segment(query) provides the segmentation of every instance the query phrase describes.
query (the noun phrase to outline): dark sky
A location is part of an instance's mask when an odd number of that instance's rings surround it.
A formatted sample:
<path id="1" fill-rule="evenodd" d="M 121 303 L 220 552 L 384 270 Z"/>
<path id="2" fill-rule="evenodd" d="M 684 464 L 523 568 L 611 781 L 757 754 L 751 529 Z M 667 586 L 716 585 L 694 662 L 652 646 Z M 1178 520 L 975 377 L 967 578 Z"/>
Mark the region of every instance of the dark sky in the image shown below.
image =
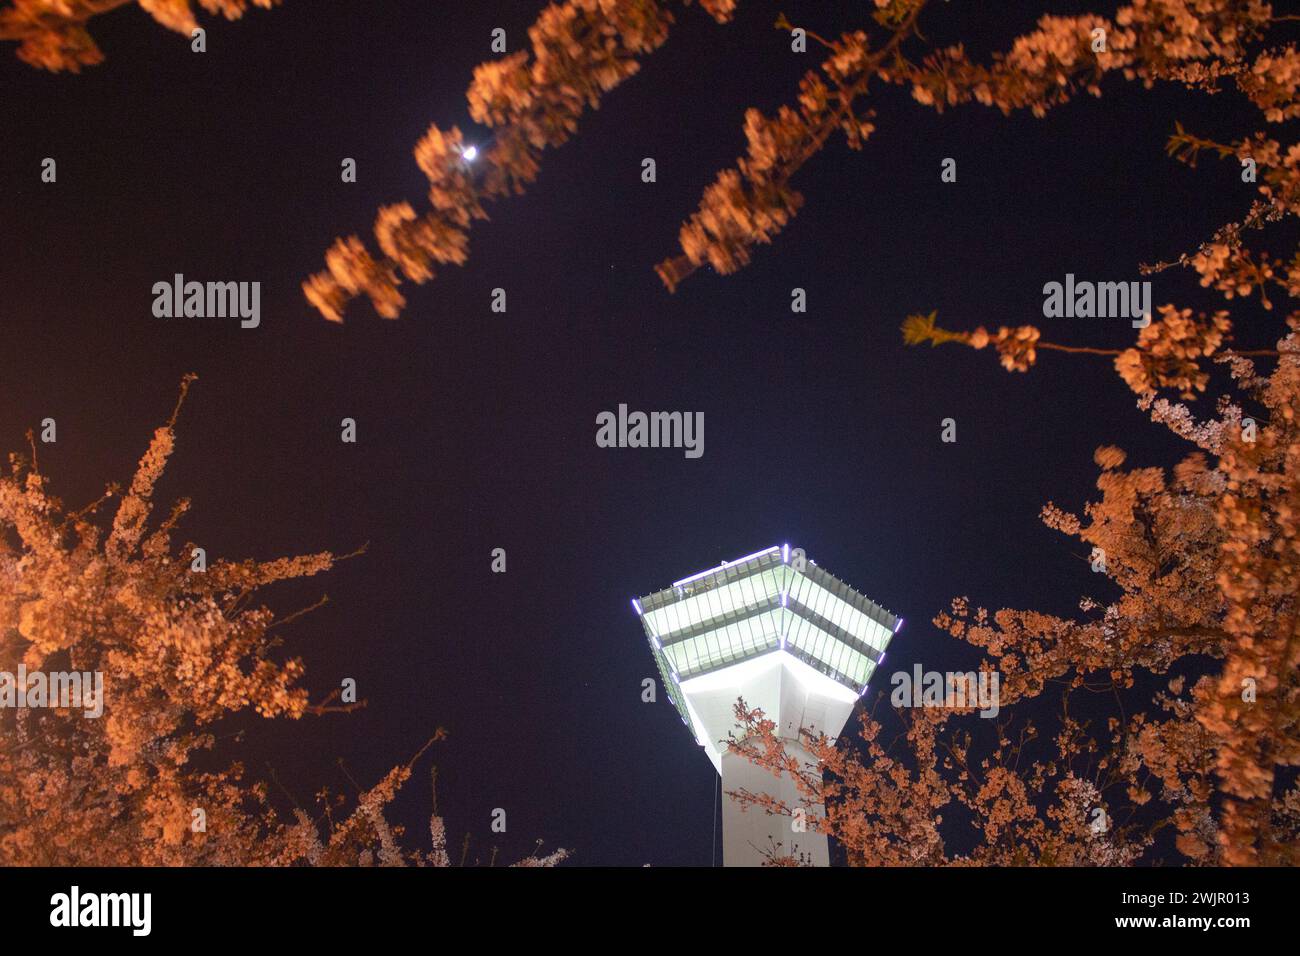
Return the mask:
<path id="1" fill-rule="evenodd" d="M 425 196 L 410 149 L 431 121 L 477 133 L 462 96 L 498 25 L 516 49 L 541 4 L 528 2 L 287 2 L 233 24 L 210 20 L 204 56 L 132 7 L 93 21 L 108 61 L 77 76 L 37 73 L 0 50 L 5 149 L 0 152 L 0 435 L 7 452 L 47 415 L 58 420 L 58 445 L 41 447 L 42 466 L 69 504 L 91 500 L 108 481 L 126 481 L 187 370 L 199 373 L 161 496 L 194 498 L 182 535 L 233 559 L 370 545 L 365 557 L 267 596 L 282 611 L 330 594 L 331 604 L 294 627 L 286 647 L 305 658 L 314 699 L 353 676 L 370 707 L 350 716 L 271 724 L 241 717 L 253 770 L 268 762 L 304 805 L 321 786 L 348 789 L 336 759 L 359 781 L 374 781 L 444 725 L 451 737 L 434 750 L 450 832 L 518 856 L 538 837 L 574 850 L 577 864 L 709 864 L 715 775 L 666 700 L 643 705 L 639 685 L 655 668 L 628 599 L 724 560 L 787 541 L 909 622 L 889 651 L 890 668 L 962 669 L 978 658 L 928 623 L 957 594 L 981 604 L 1068 612 L 1094 581 L 1076 545 L 1038 522 L 1046 500 L 1078 509 L 1094 489 L 1093 448 L 1115 442 L 1137 463 L 1171 464 L 1176 443 L 1149 423 L 1103 360 L 1049 355 L 1028 376 L 1003 373 L 990 351 L 905 349 L 897 329 L 907 312 L 936 310 L 948 327 L 1036 323 L 1055 341 L 1120 347 L 1135 334 L 1122 319 L 1042 319 L 1042 283 L 1065 277 L 1136 281 L 1138 262 L 1177 255 L 1233 216 L 1248 198 L 1231 165 L 1179 166 L 1162 153 L 1176 118 L 1205 135 L 1228 135 L 1231 100 L 1113 86 L 1039 120 L 969 106 L 938 118 L 896 90 L 879 96 L 878 132 L 860 154 L 835 141 L 795 180 L 807 204 L 789 228 L 739 275 L 698 274 L 670 296 L 653 273 L 706 184 L 743 149 L 742 111 L 787 103 L 814 54 L 798 57 L 772 23 L 780 11 L 825 33 L 862 25 L 867 4 L 743 1 L 736 22 L 720 27 L 694 6 L 683 11 L 669 41 L 555 152 L 526 196 L 496 204 L 472 233 L 470 263 L 413 288 L 405 319 L 384 322 L 359 302 L 342 327 L 321 320 L 298 290 L 336 235 L 367 231 L 379 204 Z M 930 40 L 964 40 L 980 55 L 1031 28 L 1038 12 L 1112 11 L 1113 6 L 1038 1 L 936 6 L 922 24 Z M 262 282 L 262 327 L 243 331 L 235 320 L 155 319 L 150 287 L 180 271 L 189 279 Z M 595 447 L 595 415 L 624 402 L 634 409 L 703 411 L 706 454 Z M 424 842 L 430 796 L 423 776 L 409 784 L 396 814 Z M 1154 301 L 1191 297 L 1191 276 L 1158 276 Z M 939 183 L 940 158 L 958 158 L 959 183 Z M 339 420 L 356 418 L 360 442 L 340 444 Z M 509 813 L 505 839 L 488 832 L 494 807 Z M 340 183 L 341 158 L 357 158 L 359 183 Z M 807 289 L 808 314 L 790 313 L 790 289 Z M 44 156 L 57 158 L 58 184 L 38 181 Z M 957 418 L 958 443 L 939 442 L 942 418 Z M 508 290 L 509 313 L 490 312 L 492 288 Z M 507 549 L 508 573 L 489 572 L 492 548 Z M 658 183 L 639 181 L 645 156 L 657 159 Z"/>

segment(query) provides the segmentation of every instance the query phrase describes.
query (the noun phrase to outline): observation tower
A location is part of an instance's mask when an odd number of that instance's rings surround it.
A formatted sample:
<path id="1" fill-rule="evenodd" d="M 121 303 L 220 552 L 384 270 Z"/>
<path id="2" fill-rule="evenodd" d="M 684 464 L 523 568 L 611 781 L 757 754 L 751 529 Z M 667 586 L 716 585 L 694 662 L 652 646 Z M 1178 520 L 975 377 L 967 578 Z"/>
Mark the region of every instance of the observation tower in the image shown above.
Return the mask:
<path id="1" fill-rule="evenodd" d="M 798 740 L 801 726 L 837 737 L 903 621 L 806 558 L 802 549 L 778 545 L 678 580 L 667 588 L 633 600 L 669 696 L 685 724 L 721 776 L 723 792 L 742 790 L 769 794 L 793 808 L 803 804 L 789 775 L 776 775 L 727 750 L 726 736 L 737 728 L 734 710 L 738 697 L 773 721 L 789 755 L 809 764 L 816 762 Z M 774 845 L 820 867 L 829 864 L 827 837 L 791 817 L 771 815 L 756 806 L 744 811 L 735 800 L 723 797 L 723 854 L 725 866 L 760 866 Z M 808 812 L 825 814 L 819 806 Z"/>

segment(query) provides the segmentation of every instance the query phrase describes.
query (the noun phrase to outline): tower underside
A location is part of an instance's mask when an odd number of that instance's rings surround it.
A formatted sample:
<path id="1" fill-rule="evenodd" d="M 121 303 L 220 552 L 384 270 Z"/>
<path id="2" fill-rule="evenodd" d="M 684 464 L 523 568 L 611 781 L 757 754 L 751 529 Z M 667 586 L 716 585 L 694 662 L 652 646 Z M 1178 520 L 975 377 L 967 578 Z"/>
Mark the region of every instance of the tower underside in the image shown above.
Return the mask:
<path id="1" fill-rule="evenodd" d="M 772 720 L 788 754 L 812 773 L 817 773 L 816 762 L 799 741 L 800 727 L 838 736 L 856 702 L 857 695 L 779 649 L 737 665 L 683 682 L 681 688 L 688 707 L 705 731 L 706 741 L 725 741 L 736 724 L 735 707 L 741 697 L 749 709 L 761 709 L 767 719 Z M 816 865 L 828 865 L 827 838 L 813 828 L 808 817 L 825 815 L 821 805 L 808 806 L 790 775 L 777 776 L 728 749 L 724 743 L 705 747 L 722 778 L 724 864 L 728 866 L 760 866 L 769 854 L 792 854 Z M 798 816 L 771 815 L 760 806 L 743 807 L 740 801 L 727 795 L 743 791 L 769 795 L 791 809 L 805 808 Z"/>

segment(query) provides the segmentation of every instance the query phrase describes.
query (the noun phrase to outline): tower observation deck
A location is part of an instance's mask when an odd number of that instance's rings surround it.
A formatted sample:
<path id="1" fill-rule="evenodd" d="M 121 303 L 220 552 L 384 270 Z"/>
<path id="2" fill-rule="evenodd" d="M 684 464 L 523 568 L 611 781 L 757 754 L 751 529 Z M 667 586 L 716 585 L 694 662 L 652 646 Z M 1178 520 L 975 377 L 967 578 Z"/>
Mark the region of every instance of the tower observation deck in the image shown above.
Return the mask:
<path id="1" fill-rule="evenodd" d="M 774 722 L 788 754 L 810 765 L 816 762 L 798 740 L 801 726 L 837 737 L 903 621 L 807 559 L 802 550 L 785 545 L 771 548 L 679 580 L 670 587 L 634 600 L 670 701 L 721 776 L 723 791 L 766 793 L 794 808 L 804 803 L 788 774 L 776 775 L 727 750 L 726 738 L 736 727 L 734 708 L 739 697 Z M 723 796 L 724 866 L 760 865 L 774 845 L 815 865 L 828 865 L 827 837 L 791 817 L 770 815 L 755 806 L 744 812 L 736 801 Z M 824 809 L 815 806 L 809 812 L 820 816 Z"/>

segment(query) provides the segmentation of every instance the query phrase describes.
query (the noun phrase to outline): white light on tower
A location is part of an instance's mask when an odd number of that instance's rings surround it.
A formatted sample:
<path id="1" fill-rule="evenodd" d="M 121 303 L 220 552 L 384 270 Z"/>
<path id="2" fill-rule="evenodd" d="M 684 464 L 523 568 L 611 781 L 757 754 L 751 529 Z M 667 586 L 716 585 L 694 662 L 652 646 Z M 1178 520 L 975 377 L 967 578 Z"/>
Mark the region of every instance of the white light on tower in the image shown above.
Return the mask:
<path id="1" fill-rule="evenodd" d="M 722 777 L 722 790 L 767 793 L 791 807 L 803 804 L 793 782 L 787 775 L 777 776 L 728 751 L 725 740 L 736 727 L 734 708 L 738 697 L 773 721 L 789 755 L 809 764 L 816 762 L 798 741 L 801 726 L 837 737 L 902 621 L 808 560 L 791 563 L 789 545 L 774 547 L 679 580 L 673 586 L 638 599 L 636 605 L 669 697 Z M 826 837 L 809 827 L 795 833 L 791 817 L 770 815 L 756 807 L 744 812 L 736 801 L 724 797 L 723 828 L 725 866 L 760 865 L 772 843 L 819 866 L 829 863 Z"/>
<path id="2" fill-rule="evenodd" d="M 478 151 L 476 146 L 471 145 L 463 149 L 462 152 L 463 159 L 467 162 L 472 162 L 478 156 Z"/>

